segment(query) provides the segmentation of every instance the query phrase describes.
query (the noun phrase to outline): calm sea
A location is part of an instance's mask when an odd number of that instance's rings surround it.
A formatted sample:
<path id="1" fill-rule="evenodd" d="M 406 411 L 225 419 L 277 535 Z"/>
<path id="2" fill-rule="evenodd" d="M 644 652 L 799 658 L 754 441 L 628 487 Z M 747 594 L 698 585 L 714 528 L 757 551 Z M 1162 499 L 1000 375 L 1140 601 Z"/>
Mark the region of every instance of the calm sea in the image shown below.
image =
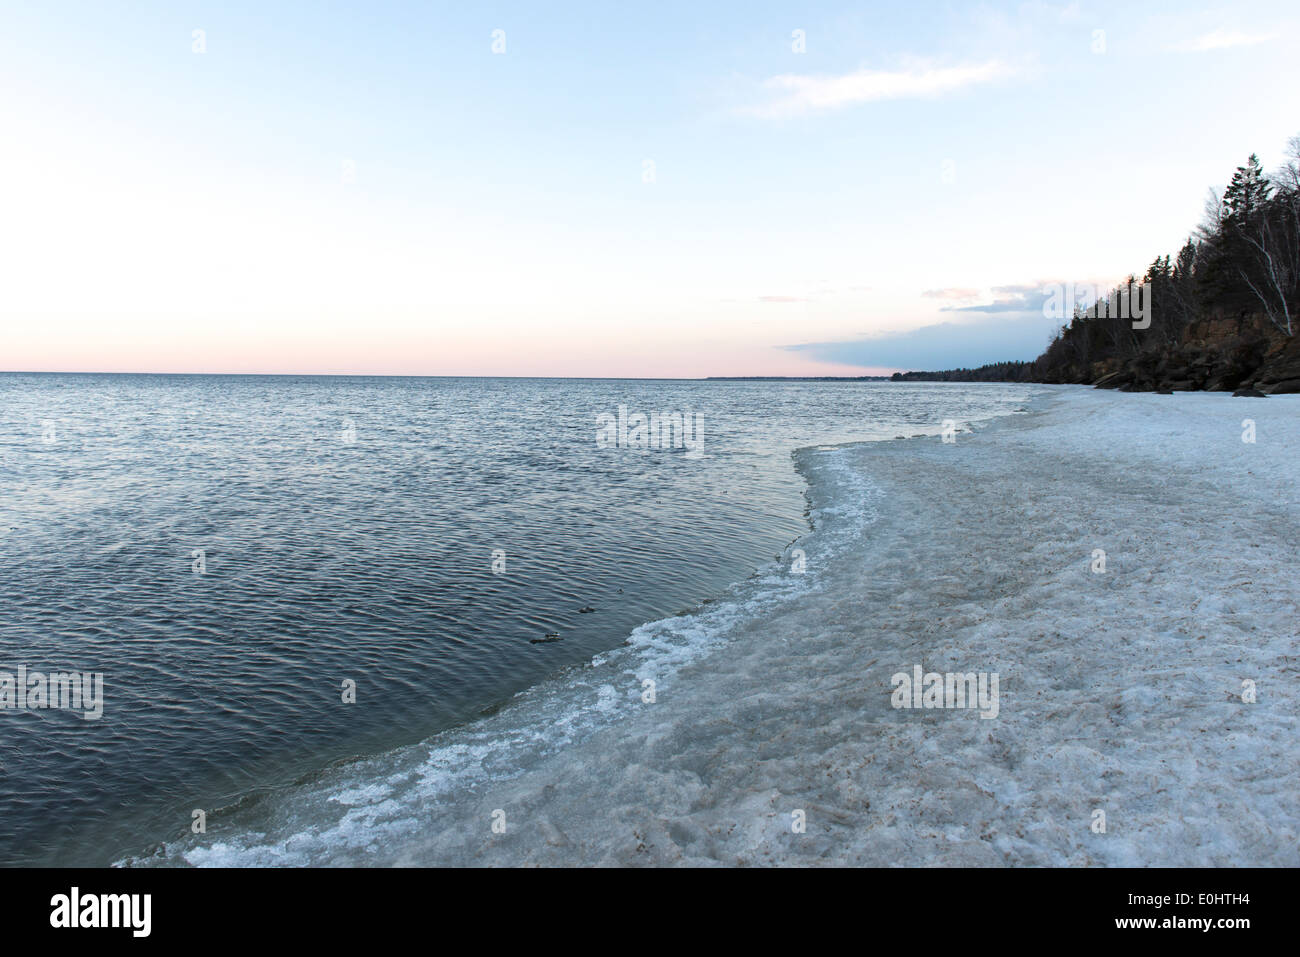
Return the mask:
<path id="1" fill-rule="evenodd" d="M 190 834 L 195 808 L 216 819 L 233 807 L 242 813 L 332 765 L 388 751 L 500 711 L 518 691 L 623 643 L 636 626 L 693 607 L 772 563 L 789 562 L 791 542 L 809 530 L 803 481 L 791 460 L 796 448 L 929 433 L 1018 411 L 1027 393 L 1015 386 L 888 383 L 0 374 L 0 675 L 12 675 L 0 713 L 0 864 L 107 864 Z M 103 675 L 102 712 L 16 705 L 20 668 L 30 684 L 53 672 Z M 662 424 L 642 443 L 638 415 Z"/>

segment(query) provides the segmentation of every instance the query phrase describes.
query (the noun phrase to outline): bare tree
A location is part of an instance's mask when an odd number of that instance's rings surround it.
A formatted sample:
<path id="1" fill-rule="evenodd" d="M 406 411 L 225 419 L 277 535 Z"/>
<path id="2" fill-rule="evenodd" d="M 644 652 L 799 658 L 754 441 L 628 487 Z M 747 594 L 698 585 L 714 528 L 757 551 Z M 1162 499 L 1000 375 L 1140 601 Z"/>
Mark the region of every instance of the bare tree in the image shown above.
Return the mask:
<path id="1" fill-rule="evenodd" d="M 1286 151 L 1284 165 L 1273 175 L 1282 190 L 1293 192 L 1300 191 L 1300 134 L 1289 139 Z"/>
<path id="2" fill-rule="evenodd" d="M 1256 251 L 1255 262 L 1260 268 L 1261 277 L 1253 281 L 1247 268 L 1238 268 L 1239 276 L 1260 302 L 1270 322 L 1289 337 L 1293 334 L 1291 312 L 1287 299 L 1288 290 L 1295 287 L 1297 262 L 1290 251 L 1280 249 L 1266 217 L 1261 217 L 1253 235 L 1242 229 L 1238 234 Z"/>
<path id="3" fill-rule="evenodd" d="M 1216 246 L 1224 226 L 1224 208 L 1219 191 L 1212 187 L 1208 191 L 1205 200 L 1203 218 L 1196 230 L 1195 237 L 1199 244 L 1204 244 L 1208 249 L 1212 249 Z"/>
<path id="4" fill-rule="evenodd" d="M 1252 222 L 1239 222 L 1235 231 L 1252 251 L 1250 262 L 1238 268 L 1239 276 L 1260 303 L 1272 324 L 1290 337 L 1294 332 L 1291 299 L 1300 284 L 1300 136 L 1294 136 L 1288 143 L 1285 163 L 1275 175 L 1277 190 L 1260 216 Z"/>

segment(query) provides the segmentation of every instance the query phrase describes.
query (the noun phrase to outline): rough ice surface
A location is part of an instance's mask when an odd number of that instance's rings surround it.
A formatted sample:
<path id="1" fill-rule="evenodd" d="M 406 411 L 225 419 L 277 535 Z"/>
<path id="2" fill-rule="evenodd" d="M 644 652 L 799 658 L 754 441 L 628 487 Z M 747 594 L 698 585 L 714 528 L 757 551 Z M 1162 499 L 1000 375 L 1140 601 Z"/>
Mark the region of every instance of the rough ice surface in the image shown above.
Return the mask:
<path id="1" fill-rule="evenodd" d="M 640 627 L 626 646 L 528 692 L 494 715 L 418 746 L 338 768 L 209 824 L 209 833 L 166 849 L 156 862 L 204 865 L 562 865 L 1300 865 L 1300 520 L 1300 396 L 1237 400 L 1224 394 L 1117 394 L 1074 387 L 1033 388 L 1033 411 L 943 443 L 938 436 L 803 450 L 797 459 L 810 484 L 816 530 L 795 545 L 807 552 L 807 573 L 776 564 L 701 611 Z M 923 670 L 999 673 L 1001 711 L 990 721 L 974 710 L 904 710 L 891 707 L 892 674 Z M 1242 442 L 1244 418 L 1255 421 L 1256 442 Z M 1105 572 L 1093 572 L 1094 549 L 1106 551 Z M 654 703 L 643 702 L 644 679 L 656 681 Z M 806 832 L 792 829 L 795 810 L 805 812 Z M 1097 810 L 1105 811 L 1105 833 L 1093 831 Z"/>

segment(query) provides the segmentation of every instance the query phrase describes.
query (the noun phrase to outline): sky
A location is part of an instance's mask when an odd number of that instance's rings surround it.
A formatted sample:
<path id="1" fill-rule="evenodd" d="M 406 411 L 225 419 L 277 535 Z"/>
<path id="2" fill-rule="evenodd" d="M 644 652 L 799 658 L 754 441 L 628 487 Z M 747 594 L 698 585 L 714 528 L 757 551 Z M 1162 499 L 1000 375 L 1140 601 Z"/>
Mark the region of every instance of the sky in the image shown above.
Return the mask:
<path id="1" fill-rule="evenodd" d="M 1053 332 L 1038 292 L 1051 284 L 1114 283 L 1179 247 L 1201 219 L 1207 190 L 1222 187 L 1251 151 L 1272 169 L 1300 127 L 1300 9 L 1292 3 L 684 3 L 231 2 L 0 2 L 0 370 L 554 376 L 859 375 L 1035 358 Z"/>

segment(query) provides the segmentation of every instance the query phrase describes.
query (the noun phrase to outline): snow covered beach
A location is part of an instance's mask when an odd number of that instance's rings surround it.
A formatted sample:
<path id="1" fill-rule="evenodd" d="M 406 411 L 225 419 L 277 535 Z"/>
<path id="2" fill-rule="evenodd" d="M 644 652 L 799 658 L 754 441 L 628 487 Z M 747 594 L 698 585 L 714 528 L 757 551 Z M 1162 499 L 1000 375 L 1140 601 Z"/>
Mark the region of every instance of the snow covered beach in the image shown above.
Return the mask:
<path id="1" fill-rule="evenodd" d="M 946 443 L 936 436 L 802 451 L 817 530 L 794 546 L 806 552 L 807 573 L 792 575 L 790 556 L 715 606 L 639 629 L 629 645 L 462 732 L 330 772 L 276 800 L 270 826 L 216 828 L 198 843 L 168 848 L 167 860 L 197 864 L 427 864 L 1300 865 L 1300 584 L 1295 571 L 1300 529 L 1300 398 L 1235 399 L 1223 394 L 1127 394 L 1063 387 L 1035 390 L 1034 411 Z M 892 675 L 925 671 L 997 673 L 1000 698 L 996 718 L 972 709 L 901 709 L 891 706 Z M 1253 420 L 1255 442 L 1243 442 L 1244 418 Z"/>

